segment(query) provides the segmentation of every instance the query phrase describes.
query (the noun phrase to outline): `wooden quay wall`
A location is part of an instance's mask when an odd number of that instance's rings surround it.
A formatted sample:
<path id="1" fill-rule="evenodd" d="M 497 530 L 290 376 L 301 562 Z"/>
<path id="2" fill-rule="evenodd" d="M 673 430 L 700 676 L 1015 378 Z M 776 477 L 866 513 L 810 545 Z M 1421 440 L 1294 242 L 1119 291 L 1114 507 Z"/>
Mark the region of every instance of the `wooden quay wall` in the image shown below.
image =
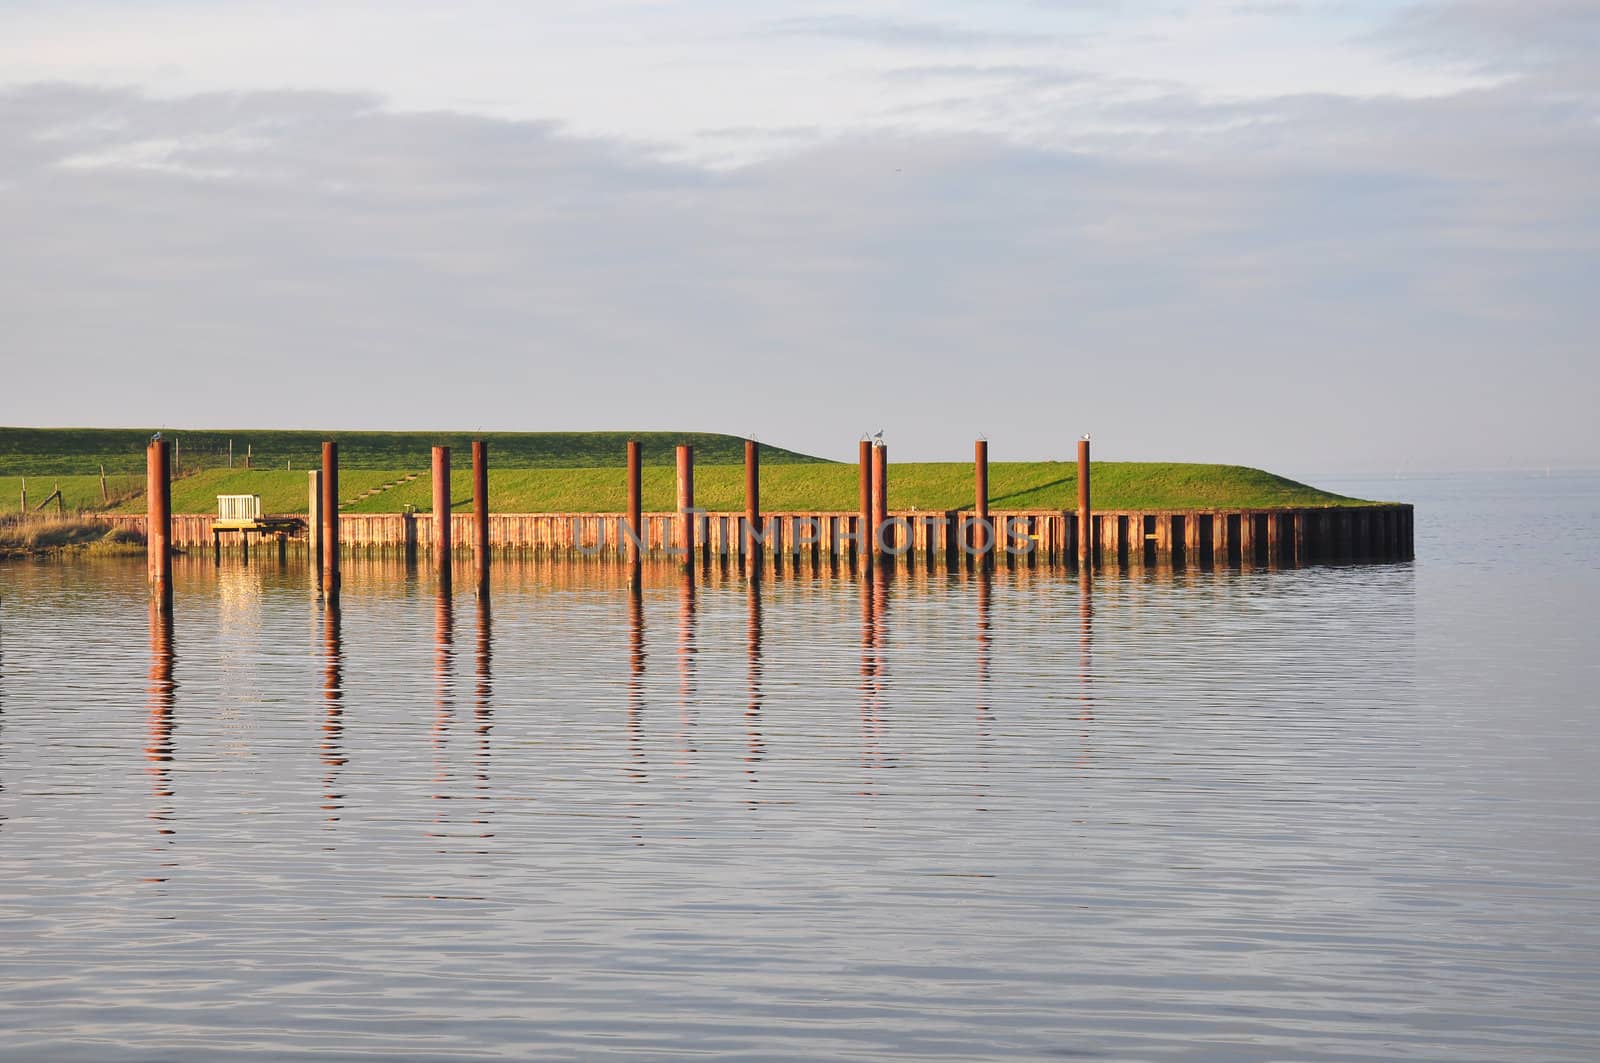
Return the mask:
<path id="1" fill-rule="evenodd" d="M 1414 558 L 1413 506 L 1401 504 L 1318 508 L 1139 510 L 1096 511 L 1088 519 L 1093 562 L 1104 567 L 1281 564 L 1351 561 L 1402 561 Z M 1080 546 L 1079 514 L 1060 510 L 991 510 L 986 516 L 996 531 L 985 539 L 973 536 L 977 518 L 972 510 L 930 511 L 886 510 L 876 556 L 928 565 L 968 563 L 980 554 L 973 543 L 995 542 L 994 558 L 1000 564 L 1077 564 Z M 575 558 L 617 559 L 626 556 L 628 517 L 621 513 L 490 513 L 487 538 L 493 555 L 566 555 Z M 768 567 L 852 563 L 859 557 L 861 529 L 868 523 L 857 511 L 762 512 L 762 563 Z M 339 514 L 339 550 L 344 556 L 432 553 L 436 524 L 432 514 Z M 741 561 L 745 558 L 744 512 L 698 513 L 694 540 L 699 561 Z M 639 538 L 645 557 L 682 557 L 686 518 L 676 512 L 641 513 Z M 212 549 L 214 515 L 173 514 L 170 544 L 181 549 Z M 451 514 L 453 554 L 473 553 L 473 513 Z M 102 517 L 115 526 L 145 535 L 147 517 L 131 515 Z M 289 548 L 304 551 L 309 542 L 303 531 L 289 538 Z M 223 551 L 235 554 L 244 547 L 239 538 L 224 539 Z"/>

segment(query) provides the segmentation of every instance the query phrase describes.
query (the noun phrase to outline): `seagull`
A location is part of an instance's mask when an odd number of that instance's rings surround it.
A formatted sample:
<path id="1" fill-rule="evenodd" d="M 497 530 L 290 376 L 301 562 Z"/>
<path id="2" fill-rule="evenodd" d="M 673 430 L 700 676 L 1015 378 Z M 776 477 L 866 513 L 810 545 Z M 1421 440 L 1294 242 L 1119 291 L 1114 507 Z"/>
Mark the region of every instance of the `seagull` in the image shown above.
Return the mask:
<path id="1" fill-rule="evenodd" d="M 156 442 L 161 441 L 162 437 L 162 433 L 160 431 L 156 431 L 152 436 L 150 442 Z"/>
<path id="2" fill-rule="evenodd" d="M 876 444 L 881 446 L 883 443 L 884 430 L 881 429 L 873 435 L 873 439 Z"/>

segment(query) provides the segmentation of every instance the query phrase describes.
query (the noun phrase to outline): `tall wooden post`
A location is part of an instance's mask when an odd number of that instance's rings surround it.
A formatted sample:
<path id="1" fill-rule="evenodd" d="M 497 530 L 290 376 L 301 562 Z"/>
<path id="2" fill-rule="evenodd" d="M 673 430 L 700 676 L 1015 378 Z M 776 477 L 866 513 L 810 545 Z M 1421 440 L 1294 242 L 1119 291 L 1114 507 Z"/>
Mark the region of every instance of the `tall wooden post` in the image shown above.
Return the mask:
<path id="1" fill-rule="evenodd" d="M 490 555 L 487 442 L 475 439 L 471 444 L 472 465 L 474 530 L 474 552 L 476 565 L 477 591 L 481 595 L 487 592 L 489 584 Z"/>
<path id="2" fill-rule="evenodd" d="M 748 579 L 757 579 L 761 575 L 763 563 L 762 522 L 760 512 L 759 489 L 759 444 L 753 440 L 745 440 L 745 497 L 746 503 L 745 526 L 745 542 L 746 574 Z"/>
<path id="3" fill-rule="evenodd" d="M 627 445 L 627 513 L 626 518 L 629 534 L 625 534 L 627 560 L 634 571 L 632 577 L 636 579 L 641 562 L 642 522 L 642 465 L 641 444 L 636 440 L 628 440 Z"/>
<path id="4" fill-rule="evenodd" d="M 1092 569 L 1094 557 L 1094 542 L 1091 501 L 1090 464 L 1090 440 L 1086 437 L 1078 441 L 1077 449 L 1078 471 L 1078 502 L 1077 525 L 1078 559 L 1080 567 L 1086 571 Z"/>
<path id="5" fill-rule="evenodd" d="M 338 484 L 338 454 L 336 441 L 325 441 L 322 445 L 322 466 L 321 477 L 322 499 L 321 509 L 322 527 L 321 541 L 323 594 L 329 597 L 337 597 L 340 590 L 340 550 Z"/>
<path id="6" fill-rule="evenodd" d="M 871 571 L 873 555 L 873 542 L 870 531 L 872 518 L 873 502 L 873 444 L 864 438 L 859 444 L 858 452 L 859 476 L 859 519 L 860 535 L 856 544 L 857 548 L 858 568 L 863 572 Z"/>
<path id="7" fill-rule="evenodd" d="M 308 496 L 307 529 L 309 563 L 313 573 L 320 573 L 322 565 L 321 554 L 322 537 L 321 480 L 321 470 L 308 470 Z"/>
<path id="8" fill-rule="evenodd" d="M 989 477 L 987 440 L 979 439 L 974 444 L 975 516 L 972 546 L 982 564 L 987 564 L 991 558 L 990 550 L 995 546 L 996 537 L 989 531 Z"/>
<path id="9" fill-rule="evenodd" d="M 692 445 L 685 444 L 676 446 L 676 505 L 678 510 L 681 530 L 680 539 L 684 554 L 684 568 L 692 569 L 696 563 L 695 516 L 690 512 L 694 506 L 694 462 Z"/>
<path id="10" fill-rule="evenodd" d="M 148 579 L 155 607 L 162 612 L 168 612 L 172 605 L 170 455 L 168 441 L 153 438 L 147 448 L 147 515 L 146 530 Z"/>
<path id="11" fill-rule="evenodd" d="M 432 494 L 434 521 L 433 538 L 433 554 L 435 567 L 442 584 L 448 585 L 451 579 L 452 571 L 451 482 L 451 451 L 449 446 L 434 446 L 432 450 Z"/>
<path id="12" fill-rule="evenodd" d="M 879 550 L 879 534 L 888 516 L 887 495 L 887 448 L 885 444 L 879 443 L 873 447 L 873 466 L 871 537 L 871 550 L 875 552 Z M 884 550 L 881 557 L 886 560 L 889 552 Z"/>

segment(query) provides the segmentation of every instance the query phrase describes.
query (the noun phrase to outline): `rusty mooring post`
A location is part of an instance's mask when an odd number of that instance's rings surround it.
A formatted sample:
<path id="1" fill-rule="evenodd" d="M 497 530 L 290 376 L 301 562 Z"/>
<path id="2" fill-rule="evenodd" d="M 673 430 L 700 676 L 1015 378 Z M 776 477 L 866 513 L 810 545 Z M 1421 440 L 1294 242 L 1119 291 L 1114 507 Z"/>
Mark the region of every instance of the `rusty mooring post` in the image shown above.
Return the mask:
<path id="1" fill-rule="evenodd" d="M 873 469 L 871 529 L 870 549 L 878 555 L 880 560 L 887 561 L 890 555 L 886 544 L 881 541 L 882 530 L 888 517 L 887 494 L 887 445 L 880 442 L 873 447 Z"/>
<path id="2" fill-rule="evenodd" d="M 858 568 L 864 573 L 872 568 L 873 546 L 870 530 L 873 505 L 873 447 L 870 440 L 862 439 L 858 448 L 859 478 L 859 537 L 854 541 L 857 552 Z"/>
<path id="3" fill-rule="evenodd" d="M 1078 503 L 1077 526 L 1078 557 L 1080 568 L 1086 571 L 1092 568 L 1094 553 L 1094 539 L 1092 527 L 1090 465 L 1090 439 L 1086 436 L 1078 441 L 1077 449 L 1078 471 Z"/>
<path id="4" fill-rule="evenodd" d="M 151 594 L 156 608 L 164 613 L 170 610 L 172 602 L 170 457 L 169 442 L 161 439 L 152 439 L 147 448 L 147 515 L 146 530 L 148 575 Z"/>
<path id="5" fill-rule="evenodd" d="M 988 448 L 986 439 L 975 440 L 974 452 L 975 502 L 975 520 L 973 524 L 973 549 L 979 560 L 980 565 L 986 565 L 991 561 L 995 539 L 989 519 L 989 489 Z"/>
<path id="6" fill-rule="evenodd" d="M 308 495 L 307 532 L 309 563 L 313 572 L 321 573 L 321 536 L 322 530 L 321 507 L 321 470 L 308 470 Z"/>
<path id="7" fill-rule="evenodd" d="M 323 594 L 328 597 L 337 597 L 340 590 L 340 555 L 338 480 L 338 454 L 336 442 L 326 441 L 322 444 L 321 503 L 322 532 L 321 537 Z"/>
<path id="8" fill-rule="evenodd" d="M 451 484 L 451 452 L 449 446 L 433 446 L 432 451 L 432 494 L 434 521 L 433 536 L 433 555 L 435 567 L 442 584 L 448 585 L 451 579 L 452 571 Z"/>
<path id="9" fill-rule="evenodd" d="M 692 445 L 683 444 L 676 447 L 676 503 L 680 524 L 680 543 L 684 553 L 684 568 L 692 570 L 696 562 L 695 515 L 691 512 L 694 507 L 694 462 Z"/>
<path id="10" fill-rule="evenodd" d="M 490 553 L 487 453 L 487 442 L 475 439 L 471 444 L 473 496 L 474 532 L 474 551 L 476 566 L 476 581 L 477 591 L 480 596 L 487 593 L 489 585 Z"/>
<path id="11" fill-rule="evenodd" d="M 745 440 L 745 497 L 746 505 L 744 541 L 747 579 L 759 579 L 763 564 L 763 528 L 760 512 L 759 485 L 759 444 L 753 440 Z"/>
<path id="12" fill-rule="evenodd" d="M 629 580 L 637 581 L 642 559 L 642 465 L 641 444 L 636 440 L 628 440 L 627 445 L 627 528 L 623 537 L 626 541 L 626 558 L 632 569 Z"/>

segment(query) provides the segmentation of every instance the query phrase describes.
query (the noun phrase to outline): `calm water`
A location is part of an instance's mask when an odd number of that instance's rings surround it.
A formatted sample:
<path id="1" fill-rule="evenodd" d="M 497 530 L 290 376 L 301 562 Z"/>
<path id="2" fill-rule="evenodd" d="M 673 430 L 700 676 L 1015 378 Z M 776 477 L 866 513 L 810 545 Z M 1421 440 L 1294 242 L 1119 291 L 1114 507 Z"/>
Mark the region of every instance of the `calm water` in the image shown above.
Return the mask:
<path id="1" fill-rule="evenodd" d="M 140 560 L 0 565 L 0 1057 L 22 1059 L 601 1059 L 1592 1060 L 1600 1056 L 1600 843 L 1596 837 L 1600 480 L 1464 478 L 1334 486 L 1419 503 L 1417 564 L 1098 578 L 1040 571 L 900 577 L 877 588 L 846 579 L 716 580 L 691 592 L 659 572 L 634 602 L 612 567 L 505 564 L 489 612 L 469 591 L 441 600 L 430 577 L 391 563 L 351 565 L 340 616 L 322 610 L 300 566 L 180 563 L 175 624 L 151 622 Z"/>

